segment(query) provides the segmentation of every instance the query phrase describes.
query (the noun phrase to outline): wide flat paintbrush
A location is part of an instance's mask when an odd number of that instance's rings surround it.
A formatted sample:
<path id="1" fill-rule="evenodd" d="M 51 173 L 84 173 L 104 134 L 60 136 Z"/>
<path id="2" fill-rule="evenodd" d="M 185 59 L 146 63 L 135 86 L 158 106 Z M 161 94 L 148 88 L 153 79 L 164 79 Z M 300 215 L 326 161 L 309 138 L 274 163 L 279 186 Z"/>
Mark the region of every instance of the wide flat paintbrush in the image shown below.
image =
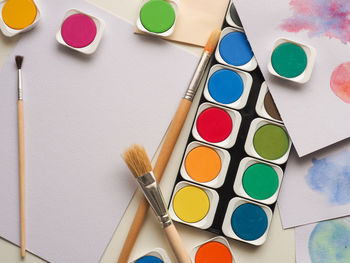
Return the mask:
<path id="1" fill-rule="evenodd" d="M 207 65 L 219 39 L 221 31 L 219 30 L 214 30 L 211 34 L 205 47 L 191 81 L 186 92 L 179 105 L 166 135 L 153 171 L 157 181 L 160 182 L 162 176 L 182 128 L 187 116 L 194 97 L 201 81 Z M 126 263 L 144 221 L 148 208 L 148 201 L 143 197 L 141 200 L 130 229 L 117 262 L 120 263 Z"/>
<path id="2" fill-rule="evenodd" d="M 144 194 L 162 226 L 165 232 L 171 246 L 177 258 L 180 263 L 191 263 L 191 260 L 174 225 L 169 215 L 159 187 L 153 173 L 151 163 L 143 147 L 138 145 L 133 145 L 124 152 L 123 156 L 124 160 L 137 180 Z"/>
<path id="3" fill-rule="evenodd" d="M 24 258 L 26 251 L 26 242 L 25 219 L 25 186 L 24 153 L 24 125 L 23 102 L 23 95 L 22 82 L 21 71 L 23 60 L 23 56 L 16 56 L 15 58 L 18 71 L 18 102 L 17 106 L 18 122 L 18 143 L 19 165 L 19 169 L 20 203 L 20 237 L 21 257 Z"/>

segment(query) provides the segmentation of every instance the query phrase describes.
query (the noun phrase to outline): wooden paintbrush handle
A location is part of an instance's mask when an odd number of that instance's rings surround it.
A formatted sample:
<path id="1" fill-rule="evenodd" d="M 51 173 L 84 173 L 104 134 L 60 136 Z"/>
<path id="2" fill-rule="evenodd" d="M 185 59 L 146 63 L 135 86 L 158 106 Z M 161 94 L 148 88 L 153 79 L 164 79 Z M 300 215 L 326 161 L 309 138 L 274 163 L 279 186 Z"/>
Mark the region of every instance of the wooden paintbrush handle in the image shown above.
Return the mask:
<path id="1" fill-rule="evenodd" d="M 25 226 L 25 176 L 24 171 L 25 173 L 24 166 L 24 121 L 23 106 L 23 102 L 22 100 L 18 100 L 17 110 L 18 114 L 18 140 L 19 162 L 19 170 L 20 204 L 20 239 L 21 255 L 23 259 L 25 256 L 26 241 Z"/>
<path id="2" fill-rule="evenodd" d="M 162 176 L 172 152 L 182 128 L 185 121 L 190 108 L 192 102 L 188 100 L 183 98 L 180 103 L 173 119 L 171 123 L 166 136 L 158 158 L 156 162 L 155 166 L 153 170 L 155 176 L 158 182 L 160 182 Z"/>
<path id="3" fill-rule="evenodd" d="M 120 263 L 127 263 L 132 249 L 134 245 L 141 228 L 146 216 L 148 208 L 149 208 L 149 204 L 145 197 L 142 197 L 142 200 L 141 200 L 136 213 L 130 229 L 125 241 L 117 262 Z"/>
<path id="4" fill-rule="evenodd" d="M 165 231 L 170 244 L 174 252 L 179 263 L 191 263 L 191 260 L 189 255 L 177 231 L 173 223 L 171 225 L 163 229 L 165 230 Z"/>
<path id="5" fill-rule="evenodd" d="M 185 121 L 192 102 L 186 99 L 182 99 L 178 107 L 174 117 L 169 127 L 168 131 L 161 149 L 153 171 L 156 178 L 159 183 L 162 176 L 177 140 L 177 139 Z M 117 262 L 120 263 L 127 263 L 128 258 L 135 243 L 145 218 L 149 205 L 146 199 L 144 197 L 140 203 L 128 234 L 123 246 L 122 250 Z"/>

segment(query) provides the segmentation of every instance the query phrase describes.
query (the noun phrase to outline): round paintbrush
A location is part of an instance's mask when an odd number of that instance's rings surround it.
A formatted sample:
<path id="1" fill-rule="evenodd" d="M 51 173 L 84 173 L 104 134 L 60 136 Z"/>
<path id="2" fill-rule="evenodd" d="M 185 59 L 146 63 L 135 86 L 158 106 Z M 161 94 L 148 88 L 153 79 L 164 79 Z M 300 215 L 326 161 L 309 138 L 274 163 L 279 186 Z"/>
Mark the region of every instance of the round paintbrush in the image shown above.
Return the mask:
<path id="1" fill-rule="evenodd" d="M 19 172 L 20 194 L 20 237 L 21 257 L 24 258 L 26 253 L 26 242 L 25 219 L 25 180 L 24 157 L 24 123 L 23 102 L 23 98 L 22 77 L 21 72 L 23 60 L 23 56 L 16 56 L 15 59 L 18 71 L 18 101 L 17 105 L 18 113 L 17 111 L 18 117 L 18 143 L 19 165 Z"/>
<path id="2" fill-rule="evenodd" d="M 156 215 L 161 225 L 165 232 L 169 242 L 179 263 L 191 263 L 191 260 L 174 225 L 168 213 L 161 191 L 153 174 L 151 163 L 143 146 L 133 145 L 124 152 L 123 158 L 130 170 L 137 180 L 145 196 Z"/>

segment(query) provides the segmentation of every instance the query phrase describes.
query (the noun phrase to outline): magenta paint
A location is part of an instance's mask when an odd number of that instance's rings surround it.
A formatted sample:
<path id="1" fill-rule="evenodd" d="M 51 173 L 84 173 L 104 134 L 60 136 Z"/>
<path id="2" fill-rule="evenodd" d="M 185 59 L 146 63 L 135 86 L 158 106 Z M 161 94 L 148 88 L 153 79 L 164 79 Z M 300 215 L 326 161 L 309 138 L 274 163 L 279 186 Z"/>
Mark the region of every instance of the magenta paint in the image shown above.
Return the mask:
<path id="1" fill-rule="evenodd" d="M 97 28 L 95 23 L 92 18 L 86 15 L 82 14 L 74 14 L 65 19 L 61 27 L 61 34 L 64 41 L 70 46 L 76 48 L 82 48 L 87 46 L 91 44 L 95 38 L 97 33 Z"/>

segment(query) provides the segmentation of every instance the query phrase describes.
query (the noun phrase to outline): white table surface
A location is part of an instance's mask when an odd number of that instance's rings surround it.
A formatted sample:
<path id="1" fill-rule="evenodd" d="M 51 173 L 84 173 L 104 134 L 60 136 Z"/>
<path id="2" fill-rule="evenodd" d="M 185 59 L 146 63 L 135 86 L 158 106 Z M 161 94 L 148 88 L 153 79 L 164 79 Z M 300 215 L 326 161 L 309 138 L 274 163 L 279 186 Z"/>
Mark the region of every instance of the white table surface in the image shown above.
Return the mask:
<path id="1" fill-rule="evenodd" d="M 295 252 L 294 229 L 283 230 L 281 224 L 278 209 L 276 208 L 267 241 L 262 247 L 254 247 L 234 240 L 230 240 L 231 249 L 232 249 L 236 263 L 295 263 Z M 173 254 L 151 210 L 150 210 L 130 257 L 130 261 L 139 257 L 157 247 L 162 247 L 167 251 L 173 262 L 176 262 Z M 187 135 L 191 127 L 199 97 L 198 95 L 193 104 L 181 135 L 164 175 L 161 185 L 162 190 L 166 200 L 170 199 L 170 194 L 172 187 L 187 139 Z M 111 263 L 116 261 L 138 205 L 141 194 L 137 192 L 131 202 L 101 260 L 101 263 Z M 139 0 L 91 0 L 89 1 L 132 23 L 135 21 Z M 32 263 L 41 263 L 45 261 L 34 255 L 27 253 L 25 260 L 20 260 L 20 251 L 18 247 L 5 240 L 0 238 L 0 263 L 13 263 L 17 262 Z M 214 236 L 213 234 L 176 223 L 178 229 L 188 251 L 190 251 L 198 244 Z M 18 38 L 13 38 L 9 39 L 0 34 L 0 66 L 2 66 Z M 186 49 L 199 57 L 201 52 L 200 48 L 192 47 L 181 45 L 181 47 Z"/>

